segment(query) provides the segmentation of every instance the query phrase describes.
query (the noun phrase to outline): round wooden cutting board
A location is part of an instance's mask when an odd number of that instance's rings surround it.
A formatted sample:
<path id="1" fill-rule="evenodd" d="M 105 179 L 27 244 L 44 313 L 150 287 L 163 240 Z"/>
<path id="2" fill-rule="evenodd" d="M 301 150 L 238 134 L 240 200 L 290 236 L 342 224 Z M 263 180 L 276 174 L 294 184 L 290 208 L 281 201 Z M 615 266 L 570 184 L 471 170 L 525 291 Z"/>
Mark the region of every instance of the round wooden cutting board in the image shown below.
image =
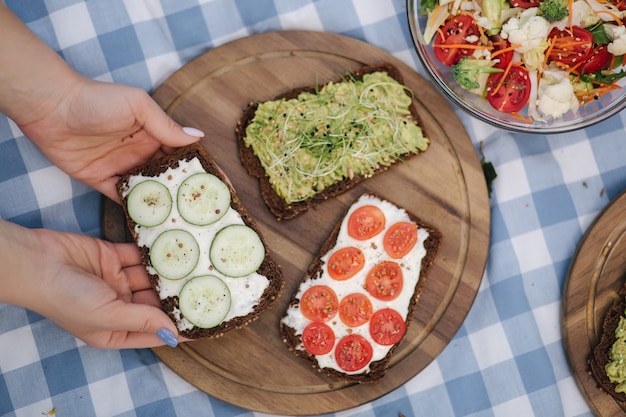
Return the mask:
<path id="1" fill-rule="evenodd" d="M 283 31 L 250 36 L 211 50 L 183 67 L 154 92 L 154 98 L 180 125 L 197 127 L 207 133 L 202 143 L 231 180 L 244 205 L 256 220 L 273 257 L 281 265 L 286 281 L 282 296 L 260 319 L 245 328 L 229 332 L 223 338 L 185 343 L 175 349 L 165 347 L 154 349 L 157 355 L 176 372 L 195 386 L 217 398 L 244 408 L 274 414 L 305 415 L 335 412 L 365 403 L 392 391 L 416 375 L 440 353 L 455 334 L 472 305 L 484 272 L 489 243 L 490 221 L 489 203 L 484 176 L 476 151 L 459 119 L 439 93 L 411 68 L 380 49 L 345 36 L 303 31 Z M 376 384 L 354 384 L 327 377 L 288 350 L 280 338 L 278 325 L 292 293 L 321 245 L 350 204 L 365 191 L 371 191 L 410 211 L 442 232 L 443 242 L 419 302 L 418 310 L 405 338 L 395 353 L 388 374 Z M 247 104 L 256 100 L 267 100 L 295 87 L 325 83 L 361 66 L 389 61 L 401 70 L 406 85 L 414 92 L 418 111 L 432 144 L 426 153 L 364 182 L 349 192 L 327 201 L 292 220 L 278 222 L 263 203 L 256 179 L 249 177 L 239 160 L 234 131 L 238 120 Z M 111 240 L 127 240 L 122 210 L 110 203 L 105 208 L 105 232 Z"/>
<path id="2" fill-rule="evenodd" d="M 617 297 L 617 293 L 626 281 L 626 193 L 625 191 L 604 209 L 587 231 L 578 247 L 570 267 L 565 286 L 562 307 L 562 327 L 564 348 L 575 379 L 588 404 L 598 417 L 623 416 L 626 412 L 626 406 L 616 401 L 608 394 L 600 389 L 597 382 L 591 374 L 588 362 L 589 355 L 600 339 L 603 319 L 610 306 Z"/>

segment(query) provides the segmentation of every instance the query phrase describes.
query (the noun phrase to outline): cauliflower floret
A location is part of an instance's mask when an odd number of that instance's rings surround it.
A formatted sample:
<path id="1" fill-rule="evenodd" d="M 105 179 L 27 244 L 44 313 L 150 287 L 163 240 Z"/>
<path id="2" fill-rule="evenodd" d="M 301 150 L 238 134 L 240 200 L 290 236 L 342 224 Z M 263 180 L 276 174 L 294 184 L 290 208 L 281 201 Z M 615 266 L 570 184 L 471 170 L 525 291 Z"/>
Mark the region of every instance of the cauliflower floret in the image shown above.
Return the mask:
<path id="1" fill-rule="evenodd" d="M 579 102 L 575 95 L 573 87 L 568 78 L 568 73 L 564 71 L 548 69 L 544 71 L 538 87 L 538 95 L 537 106 L 541 114 L 554 118 L 558 118 L 570 110 L 577 111 L 579 107 Z"/>
<path id="2" fill-rule="evenodd" d="M 618 56 L 626 54 L 626 26 L 620 26 L 609 24 L 605 24 L 605 31 L 609 37 L 612 41 L 607 45 L 607 49 L 612 55 Z"/>
<path id="3" fill-rule="evenodd" d="M 540 68 L 544 60 L 544 52 L 548 46 L 547 38 L 550 25 L 547 20 L 537 15 L 538 8 L 529 8 L 520 14 L 518 18 L 510 18 L 503 26 L 501 32 L 502 38 L 507 39 L 513 45 L 520 45 L 517 51 L 522 54 L 523 60 L 526 65 L 529 69 L 533 69 Z"/>

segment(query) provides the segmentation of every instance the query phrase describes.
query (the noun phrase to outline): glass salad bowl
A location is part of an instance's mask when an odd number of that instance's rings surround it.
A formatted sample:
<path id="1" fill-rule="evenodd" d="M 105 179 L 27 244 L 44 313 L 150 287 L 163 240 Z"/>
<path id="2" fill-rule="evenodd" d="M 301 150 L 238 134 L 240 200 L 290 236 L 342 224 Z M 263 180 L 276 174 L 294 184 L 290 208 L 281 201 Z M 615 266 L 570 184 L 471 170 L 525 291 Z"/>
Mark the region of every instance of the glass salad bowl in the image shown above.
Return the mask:
<path id="1" fill-rule="evenodd" d="M 420 13 L 420 0 L 407 0 L 407 15 L 410 30 L 416 52 L 426 72 L 435 84 L 451 101 L 470 114 L 483 121 L 497 127 L 516 132 L 541 134 L 560 133 L 580 129 L 602 121 L 618 113 L 626 107 L 626 88 L 617 88 L 585 104 L 581 104 L 576 111 L 570 110 L 558 117 L 531 117 L 528 104 L 515 113 L 508 113 L 496 110 L 484 97 L 464 89 L 453 77 L 451 67 L 443 64 L 435 55 L 433 46 L 434 40 L 428 44 L 423 37 L 427 21 L 427 15 Z M 616 83 L 621 87 L 626 86 L 626 76 Z"/>

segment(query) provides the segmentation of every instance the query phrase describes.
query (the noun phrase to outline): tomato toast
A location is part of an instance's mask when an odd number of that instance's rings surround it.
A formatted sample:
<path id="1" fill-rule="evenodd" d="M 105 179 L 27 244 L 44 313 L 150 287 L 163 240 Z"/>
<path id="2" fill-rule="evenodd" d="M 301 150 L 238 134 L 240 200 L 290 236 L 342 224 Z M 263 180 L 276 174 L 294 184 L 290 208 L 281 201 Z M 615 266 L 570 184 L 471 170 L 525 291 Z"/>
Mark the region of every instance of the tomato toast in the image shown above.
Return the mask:
<path id="1" fill-rule="evenodd" d="M 421 127 L 412 93 L 403 83 L 401 72 L 391 63 L 381 63 L 358 69 L 335 82 L 290 90 L 272 100 L 250 104 L 237 124 L 236 133 L 240 159 L 250 175 L 258 178 L 263 199 L 277 219 L 290 219 L 329 198 L 341 194 L 367 179 L 425 151 L 430 144 Z"/>
<path id="2" fill-rule="evenodd" d="M 437 229 L 422 222 L 415 215 L 372 193 L 365 193 L 350 207 L 345 215 L 337 224 L 312 262 L 292 298 L 280 322 L 281 335 L 285 344 L 297 355 L 307 359 L 326 374 L 357 382 L 375 382 L 384 376 L 393 352 L 402 340 L 418 305 L 418 300 L 443 236 Z"/>
<path id="3" fill-rule="evenodd" d="M 163 309 L 176 324 L 180 334 L 188 338 L 217 337 L 227 331 L 250 323 L 269 307 L 279 295 L 284 285 L 281 269 L 271 257 L 254 220 L 248 213 L 220 170 L 200 144 L 179 148 L 175 153 L 137 168 L 121 177 L 117 184 L 118 192 L 122 201 L 129 229 L 142 254 L 142 261 L 148 273 L 152 286 L 159 296 Z"/>

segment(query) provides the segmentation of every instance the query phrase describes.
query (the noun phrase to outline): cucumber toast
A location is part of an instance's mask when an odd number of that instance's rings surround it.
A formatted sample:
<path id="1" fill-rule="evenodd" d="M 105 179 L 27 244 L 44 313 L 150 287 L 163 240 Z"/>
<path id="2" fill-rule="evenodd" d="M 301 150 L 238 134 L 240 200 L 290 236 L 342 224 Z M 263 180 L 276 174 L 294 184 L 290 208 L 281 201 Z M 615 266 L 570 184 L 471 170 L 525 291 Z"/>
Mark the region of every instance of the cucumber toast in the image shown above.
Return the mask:
<path id="1" fill-rule="evenodd" d="M 271 257 L 256 224 L 205 149 L 199 143 L 178 149 L 175 153 L 135 169 L 121 177 L 117 186 L 123 205 L 129 230 L 141 252 L 143 263 L 164 310 L 176 324 L 180 334 L 188 338 L 218 337 L 229 330 L 243 326 L 258 318 L 261 313 L 271 306 L 282 290 L 284 281 L 281 269 Z"/>

